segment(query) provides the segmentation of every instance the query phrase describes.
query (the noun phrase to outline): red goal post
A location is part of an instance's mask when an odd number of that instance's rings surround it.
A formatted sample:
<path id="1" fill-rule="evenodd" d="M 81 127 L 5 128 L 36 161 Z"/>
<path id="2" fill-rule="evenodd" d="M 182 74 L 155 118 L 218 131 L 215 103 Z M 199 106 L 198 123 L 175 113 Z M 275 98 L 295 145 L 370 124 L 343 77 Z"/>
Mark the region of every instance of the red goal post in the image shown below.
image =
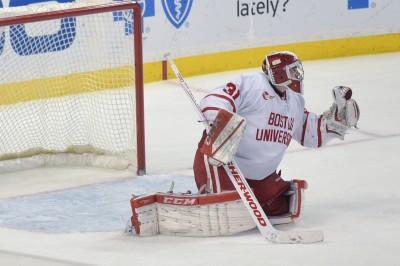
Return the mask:
<path id="1" fill-rule="evenodd" d="M 138 3 L 118 2 L 113 3 L 97 5 L 73 7 L 72 8 L 40 12 L 0 18 L 0 30 L 7 26 L 38 22 L 42 22 L 70 17 L 75 17 L 127 10 L 132 10 L 133 14 L 133 20 L 127 23 L 132 23 L 133 32 L 132 36 L 133 48 L 134 62 L 133 69 L 134 83 L 130 89 L 135 90 L 134 95 L 134 112 L 135 116 L 134 120 L 136 135 L 136 143 L 132 143 L 132 147 L 135 147 L 136 159 L 136 168 L 137 174 L 142 175 L 146 173 L 144 115 L 143 70 L 142 37 L 142 19 L 141 8 Z M 11 140 L 6 139 L 0 139 L 0 161 L 17 160 L 19 156 L 25 159 L 32 155 L 37 155 L 32 153 L 33 148 L 28 147 L 29 151 L 27 154 L 20 150 L 8 152 L 1 145 Z M 38 150 L 46 155 L 50 154 L 71 152 L 72 148 L 67 148 L 66 150 L 58 151 L 51 150 L 39 147 Z M 11 104 L 9 102 L 3 103 L 3 108 L 0 100 L 0 115 L 2 110 L 13 104 L 17 105 L 16 101 Z M 11 85 L 6 80 L 5 84 L 0 84 L 0 89 L 3 88 L 14 88 L 15 82 Z M 104 148 L 100 147 L 100 152 L 96 152 L 102 155 L 106 153 Z M 3 129 L 7 127 L 2 121 L 0 125 Z M 0 135 L 5 132 L 0 127 Z M 27 100 L 22 100 L 28 102 L 33 101 L 32 98 Z M 78 150 L 84 146 L 91 146 L 90 144 L 82 145 Z M 0 68 L 3 73 L 3 67 L 0 63 Z M 91 147 L 87 150 L 92 150 L 95 148 Z M 0 83 L 5 82 L 0 79 Z M 5 96 L 0 93 L 0 97 Z M 96 109 L 91 111 L 95 113 Z M 71 78 L 70 74 L 67 78 Z M 55 97 L 53 95 L 48 97 Z M 64 82 L 68 83 L 68 80 Z M 111 83 L 111 81 L 105 81 Z M 84 163 L 85 165 L 90 163 Z"/>

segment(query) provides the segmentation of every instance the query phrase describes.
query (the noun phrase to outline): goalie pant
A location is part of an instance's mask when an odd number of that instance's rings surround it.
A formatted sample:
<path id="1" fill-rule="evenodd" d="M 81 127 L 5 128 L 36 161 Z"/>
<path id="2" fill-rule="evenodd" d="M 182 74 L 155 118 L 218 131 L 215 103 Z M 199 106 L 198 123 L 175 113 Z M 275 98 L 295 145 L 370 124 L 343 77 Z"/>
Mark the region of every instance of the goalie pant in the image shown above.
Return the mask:
<path id="1" fill-rule="evenodd" d="M 291 187 L 291 181 L 286 181 L 281 178 L 280 173 L 273 172 L 272 174 L 260 180 L 256 180 L 246 179 L 263 209 L 267 215 L 274 216 L 287 215 L 290 211 L 290 201 L 291 197 L 288 193 Z M 210 163 L 209 157 L 201 152 L 201 148 L 207 136 L 206 132 L 203 132 L 203 135 L 199 143 L 196 153 L 193 167 L 196 184 L 200 192 L 201 193 L 205 193 L 208 186 L 211 188 L 211 192 L 218 193 L 224 191 L 236 190 L 235 189 L 229 178 L 223 166 L 217 166 Z M 207 184 L 208 180 L 210 180 L 212 184 Z"/>
<path id="2" fill-rule="evenodd" d="M 128 231 L 135 233 L 140 236 L 149 236 L 160 234 L 197 237 L 220 236 L 231 235 L 252 229 L 256 226 L 253 220 L 236 191 L 226 191 L 221 193 L 211 194 L 196 194 L 156 193 L 134 197 L 130 200 L 132 211 L 131 221 Z M 270 217 L 271 224 L 279 224 L 290 223 L 300 215 L 303 198 L 303 192 L 306 186 L 305 182 L 301 180 L 293 180 L 291 183 L 290 195 L 292 209 L 291 212 L 285 215 Z"/>

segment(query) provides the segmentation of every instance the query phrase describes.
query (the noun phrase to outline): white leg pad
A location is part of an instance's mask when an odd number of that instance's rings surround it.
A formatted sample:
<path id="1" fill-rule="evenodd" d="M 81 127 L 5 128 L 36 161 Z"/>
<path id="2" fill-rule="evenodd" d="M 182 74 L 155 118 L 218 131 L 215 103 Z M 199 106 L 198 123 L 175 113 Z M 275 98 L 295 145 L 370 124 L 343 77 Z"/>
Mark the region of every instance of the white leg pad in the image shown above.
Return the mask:
<path id="1" fill-rule="evenodd" d="M 231 235 L 252 229 L 255 225 L 235 190 L 216 194 L 190 195 L 159 193 L 146 196 L 132 198 L 131 203 L 133 213 L 131 221 L 137 235 L 146 236 L 160 234 L 201 237 Z"/>
<path id="2" fill-rule="evenodd" d="M 256 227 L 251 217 L 236 191 L 227 191 L 222 193 L 212 194 L 199 194 L 201 195 L 162 193 L 158 193 L 131 198 L 132 215 L 131 220 L 131 224 L 136 234 L 140 236 L 151 236 L 159 234 L 200 237 L 233 235 Z M 282 215 L 269 217 L 272 224 L 285 224 L 293 222 L 300 217 L 304 199 L 304 191 L 307 187 L 306 181 L 302 180 L 293 180 L 288 195 L 290 202 L 289 213 Z"/>

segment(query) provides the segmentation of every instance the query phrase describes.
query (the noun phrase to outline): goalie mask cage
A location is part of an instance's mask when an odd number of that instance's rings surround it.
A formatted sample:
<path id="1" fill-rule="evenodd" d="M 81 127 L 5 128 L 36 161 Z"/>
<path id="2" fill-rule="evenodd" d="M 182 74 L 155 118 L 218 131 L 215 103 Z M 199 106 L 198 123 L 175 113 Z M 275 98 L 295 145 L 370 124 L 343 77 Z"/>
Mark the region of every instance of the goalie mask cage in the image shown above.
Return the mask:
<path id="1" fill-rule="evenodd" d="M 63 166 L 68 165 L 91 166 L 120 169 L 134 168 L 140 174 L 145 174 L 145 165 L 143 83 L 143 71 L 141 9 L 138 3 L 117 2 L 108 4 L 84 6 L 78 3 L 25 7 L 25 9 L 14 8 L 1 14 L 0 27 L 0 173 L 46 166 Z"/>

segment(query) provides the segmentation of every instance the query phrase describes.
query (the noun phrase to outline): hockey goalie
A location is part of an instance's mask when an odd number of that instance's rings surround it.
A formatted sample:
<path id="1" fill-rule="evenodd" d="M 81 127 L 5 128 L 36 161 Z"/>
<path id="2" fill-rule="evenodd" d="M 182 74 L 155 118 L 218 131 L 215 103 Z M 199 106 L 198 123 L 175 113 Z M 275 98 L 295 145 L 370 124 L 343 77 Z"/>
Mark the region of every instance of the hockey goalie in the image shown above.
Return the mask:
<path id="1" fill-rule="evenodd" d="M 254 228 L 255 224 L 244 205 L 223 166 L 234 159 L 247 181 L 265 213 L 272 224 L 292 223 L 300 217 L 308 182 L 299 179 L 285 180 L 277 169 L 287 148 L 293 139 L 305 147 L 314 148 L 322 147 L 335 138 L 343 140 L 347 131 L 357 126 L 360 115 L 358 104 L 352 97 L 352 90 L 345 86 L 338 86 L 332 89 L 334 101 L 329 110 L 320 115 L 306 111 L 303 95 L 303 82 L 304 74 L 302 64 L 298 57 L 291 52 L 284 51 L 267 54 L 262 64 L 262 71 L 244 74 L 222 86 L 215 88 L 206 95 L 200 103 L 201 109 L 210 126 L 208 132 L 204 131 L 195 155 L 193 170 L 198 192 L 194 194 L 158 193 L 131 198 L 132 215 L 131 220 L 132 231 L 141 236 L 164 234 L 187 236 L 216 236 L 231 235 Z"/>

